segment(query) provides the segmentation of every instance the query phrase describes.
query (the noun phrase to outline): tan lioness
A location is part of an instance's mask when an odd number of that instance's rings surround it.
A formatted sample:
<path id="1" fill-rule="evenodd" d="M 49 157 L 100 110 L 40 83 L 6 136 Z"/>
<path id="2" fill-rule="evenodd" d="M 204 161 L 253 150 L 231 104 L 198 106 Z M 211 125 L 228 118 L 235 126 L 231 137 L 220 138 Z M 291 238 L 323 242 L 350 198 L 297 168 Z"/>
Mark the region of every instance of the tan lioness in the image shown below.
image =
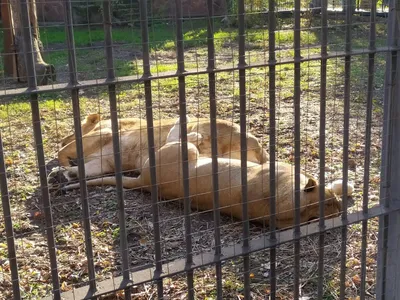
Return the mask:
<path id="1" fill-rule="evenodd" d="M 111 120 L 100 120 L 100 114 L 92 114 L 87 116 L 86 120 L 82 123 L 83 147 L 85 159 L 85 169 L 87 177 L 103 175 L 109 173 L 115 172 L 111 124 Z M 148 147 L 147 124 L 145 120 L 137 118 L 119 119 L 122 167 L 123 171 L 139 171 L 148 157 Z M 217 132 L 218 154 L 221 157 L 240 158 L 240 127 L 236 124 L 228 121 L 217 119 Z M 208 119 L 192 119 L 187 125 L 187 133 L 197 132 L 203 138 L 197 144 L 200 155 L 211 157 L 211 145 L 210 122 Z M 70 162 L 77 158 L 75 136 L 72 134 L 63 139 L 58 156 L 59 162 L 61 166 L 66 167 L 70 165 Z M 268 155 L 256 137 L 249 133 L 247 135 L 247 143 L 248 149 L 247 156 L 249 161 L 260 164 L 265 163 L 268 159 Z M 176 119 L 165 119 L 163 120 L 154 121 L 154 133 L 155 151 L 159 150 L 165 143 L 169 132 L 175 123 Z"/>
<path id="2" fill-rule="evenodd" d="M 167 138 L 166 144 L 156 152 L 156 174 L 160 197 L 167 199 L 180 199 L 184 196 L 182 178 L 181 144 L 179 137 L 178 122 L 171 130 Z M 212 159 L 208 157 L 201 157 L 196 144 L 201 144 L 203 138 L 200 133 L 192 132 L 188 134 L 189 182 L 191 202 L 192 207 L 202 210 L 213 210 Z M 268 223 L 270 216 L 269 198 L 270 194 L 270 180 L 269 163 L 259 164 L 247 161 L 248 207 L 249 220 Z M 242 219 L 241 161 L 236 159 L 218 158 L 218 162 L 220 209 L 222 213 Z M 292 226 L 294 222 L 294 167 L 288 163 L 276 162 L 276 216 L 277 226 L 281 228 Z M 300 213 L 302 223 L 319 217 L 319 187 L 316 181 L 308 175 L 301 173 L 300 178 L 301 182 L 300 201 L 301 208 Z M 123 177 L 123 188 L 151 190 L 151 184 L 149 164 L 148 159 L 144 164 L 141 175 L 137 178 L 129 177 Z M 336 195 L 329 189 L 325 189 L 325 217 L 339 216 L 341 210 L 341 204 Z M 116 177 L 105 177 L 86 181 L 88 185 L 116 185 Z M 77 167 L 71 167 L 65 169 L 66 177 L 77 178 Z M 68 190 L 78 188 L 80 184 L 70 184 L 64 188 Z"/>

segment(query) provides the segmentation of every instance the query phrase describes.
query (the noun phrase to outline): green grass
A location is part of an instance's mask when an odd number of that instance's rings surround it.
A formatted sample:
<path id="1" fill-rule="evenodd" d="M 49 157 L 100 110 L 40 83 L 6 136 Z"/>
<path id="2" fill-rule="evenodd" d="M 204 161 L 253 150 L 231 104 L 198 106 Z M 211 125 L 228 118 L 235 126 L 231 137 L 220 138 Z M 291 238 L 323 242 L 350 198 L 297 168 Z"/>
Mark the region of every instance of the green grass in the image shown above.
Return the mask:
<path id="1" fill-rule="evenodd" d="M 104 39 L 103 28 L 90 28 L 75 28 L 74 34 L 76 49 L 78 72 L 105 77 L 105 57 L 104 50 L 101 45 L 91 49 L 89 47 L 101 43 Z M 45 59 L 47 62 L 55 65 L 58 71 L 67 72 L 68 55 L 64 45 L 66 43 L 64 30 L 61 28 L 52 28 L 42 29 L 42 42 L 49 47 L 55 49 L 45 53 Z M 150 49 L 152 52 L 169 51 L 175 51 L 176 47 L 174 34 L 174 30 L 165 26 L 156 26 L 150 32 Z M 113 38 L 116 45 L 128 53 L 133 51 L 140 54 L 141 50 L 139 45 L 141 41 L 139 30 L 130 28 L 115 28 L 113 31 Z M 198 23 L 194 23 L 184 31 L 184 45 L 186 50 L 193 48 L 205 48 L 207 44 L 207 31 Z M 117 76 L 140 75 L 142 68 L 138 66 L 136 61 L 133 59 L 115 56 L 114 62 L 117 70 Z M 221 51 L 226 44 L 237 44 L 238 40 L 238 31 L 234 29 L 217 28 L 215 34 L 215 43 L 216 51 Z M 247 43 L 254 49 L 263 49 L 267 47 L 268 43 L 268 34 L 267 29 L 250 29 L 246 36 Z M 279 45 L 285 45 L 289 47 L 293 42 L 293 31 L 282 31 L 276 34 L 276 43 Z M 166 63 L 159 62 L 156 66 L 152 65 L 151 72 L 156 73 L 176 70 L 176 64 Z M 301 38 L 305 45 L 310 45 L 318 42 L 317 36 L 311 32 L 302 32 Z M 196 63 L 186 63 L 186 68 L 197 68 Z M 62 44 L 62 49 L 58 51 L 57 46 Z M 203 55 L 206 56 L 205 50 Z"/>
<path id="2" fill-rule="evenodd" d="M 14 98 L 12 102 L 0 105 L 0 128 L 4 129 L 4 140 L 8 159 L 14 162 L 6 169 L 10 175 L 10 200 L 22 207 L 27 204 L 38 186 L 35 149 L 32 140 L 31 106 L 24 96 Z M 302 123 L 307 140 L 302 145 L 302 165 L 318 165 L 316 159 L 318 154 L 317 131 L 320 79 L 320 60 L 301 63 Z M 55 157 L 58 143 L 65 132 L 73 133 L 70 91 L 59 93 L 46 93 L 40 96 L 39 106 L 42 122 L 43 146 L 48 159 Z M 294 80 L 294 64 L 276 65 L 277 128 L 279 139 L 277 155 L 279 160 L 290 161 L 292 143 L 292 107 Z M 344 63 L 342 58 L 328 60 L 327 70 L 328 142 L 326 153 L 329 159 L 342 156 L 338 140 L 342 141 L 342 135 L 332 124 L 338 124 L 337 129 L 343 125 L 337 117 L 342 111 L 344 72 Z M 246 70 L 248 109 L 248 118 L 253 132 L 264 141 L 268 140 L 267 124 L 261 123 L 268 119 L 269 68 L 260 67 Z M 105 77 L 105 54 L 101 43 L 104 39 L 102 28 L 82 28 L 75 28 L 75 38 L 77 49 L 77 63 L 80 79 L 87 79 L 88 74 L 94 78 Z M 142 68 L 140 31 L 136 28 L 115 28 L 113 32 L 115 47 L 114 61 L 118 76 L 141 74 Z M 150 30 L 152 60 L 158 54 L 160 59 L 151 63 L 151 71 L 154 76 L 159 72 L 172 72 L 176 70 L 174 27 L 156 24 Z M 218 101 L 217 109 L 220 116 L 228 119 L 234 116 L 237 122 L 240 93 L 238 81 L 238 72 L 217 72 L 216 88 Z M 197 65 L 207 63 L 207 35 L 204 22 L 184 22 L 185 65 L 187 69 L 195 69 Z M 351 80 L 351 113 L 352 135 L 357 122 L 364 119 L 364 115 L 356 116 L 365 110 L 365 103 L 368 56 L 352 57 Z M 178 112 L 178 78 L 168 78 L 152 81 L 154 118 L 172 117 Z M 188 114 L 208 117 L 209 105 L 208 74 L 185 77 Z M 46 54 L 45 60 L 54 64 L 60 76 L 68 71 L 64 28 L 42 29 L 42 41 L 54 50 Z M 128 90 L 122 85 L 118 85 L 118 110 L 121 117 L 144 115 L 145 105 L 142 85 L 130 84 Z M 268 31 L 264 28 L 251 28 L 246 31 L 247 62 L 262 62 L 268 49 Z M 237 63 L 238 28 L 223 28 L 218 25 L 214 36 L 217 55 L 234 56 L 226 65 Z M 107 118 L 109 107 L 108 95 L 105 88 L 83 89 L 84 94 L 80 96 L 81 115 L 100 110 Z M 107 245 L 112 251 L 120 233 L 117 226 L 100 226 L 99 220 L 92 218 L 94 245 Z M 78 225 L 69 226 L 66 220 L 72 219 L 79 210 L 66 207 L 66 211 L 59 214 L 63 216 L 62 224 L 56 226 L 57 243 L 65 243 L 72 239 L 75 243 L 82 244 L 82 235 L 68 236 Z M 377 53 L 376 58 L 374 109 L 374 120 L 381 117 L 381 96 L 384 74 L 385 56 Z M 85 275 L 68 278 L 65 274 L 71 270 L 70 260 L 79 260 L 76 248 L 59 249 L 60 275 L 61 281 L 71 284 L 76 280 L 85 279 Z M 293 57 L 293 30 L 285 29 L 276 33 L 277 59 Z M 317 29 L 301 32 L 302 55 L 320 53 L 320 33 Z M 241 294 L 243 289 L 242 279 L 225 272 L 224 289 L 230 295 Z M 329 30 L 329 51 L 341 49 L 345 36 L 344 30 Z M 108 216 L 108 212 L 116 210 L 114 198 L 109 202 L 99 200 L 99 204 L 92 204 L 96 214 L 107 212 L 107 219 L 114 220 L 114 216 Z M 356 27 L 353 43 L 354 47 L 365 47 L 365 38 L 368 34 L 368 28 Z M 324 299 L 333 299 L 339 284 L 330 278 L 331 270 L 327 274 L 327 287 Z M 16 219 L 14 224 L 19 233 L 25 232 L 30 221 Z M 26 284 L 31 287 L 30 294 L 35 297 L 44 291 L 44 285 Z M 199 298 L 214 298 L 215 290 L 209 288 L 199 291 Z M 213 286 L 214 275 L 199 279 L 199 286 Z M 36 277 L 25 270 L 20 275 L 22 279 Z M 376 174 L 379 169 L 379 160 L 370 162 Z M 99 276 L 106 273 L 109 266 L 99 266 Z M 309 280 L 307 287 L 315 290 L 316 282 Z M 6 256 L 4 245 L 0 244 L 0 256 Z M 227 270 L 236 270 L 238 265 L 224 266 Z M 25 246 L 28 258 L 32 251 Z M 30 266 L 33 270 L 40 269 L 38 265 Z M 350 149 L 359 149 L 350 143 Z M 102 256 L 110 258 L 111 254 L 107 253 Z M 354 227 L 355 232 L 359 232 L 359 228 Z M 383 43 L 381 38 L 376 44 Z M 382 26 L 377 30 L 382 33 Z M 259 277 L 265 281 L 260 272 Z M 349 140 L 354 143 L 354 137 Z"/>
<path id="3" fill-rule="evenodd" d="M 74 38 L 76 49 L 76 58 L 79 76 L 79 80 L 93 79 L 106 76 L 106 58 L 103 47 L 104 31 L 102 27 L 74 26 Z M 141 75 L 142 71 L 141 58 L 141 32 L 139 27 L 113 27 L 113 39 L 115 47 L 114 62 L 117 76 Z M 66 48 L 66 34 L 63 26 L 41 27 L 41 38 L 46 50 L 44 54 L 45 61 L 55 65 L 59 81 L 64 82 L 68 81 L 68 54 Z M 196 55 L 200 57 L 201 65 L 186 58 L 186 69 L 195 68 L 205 68 L 207 57 L 207 25 L 206 20 L 184 21 L 183 26 L 184 45 L 185 50 L 196 49 Z M 149 45 L 151 54 L 156 55 L 168 52 L 175 56 L 176 48 L 176 24 L 155 23 L 149 26 Z M 224 27 L 220 21 L 216 19 L 214 37 L 216 53 L 229 52 L 237 58 L 238 52 L 238 29 L 233 27 Z M 293 57 L 294 32 L 291 28 L 292 24 L 292 18 L 280 20 L 278 28 L 288 28 L 275 31 L 275 45 L 281 49 L 276 54 L 278 59 L 282 58 Z M 267 50 L 269 43 L 269 33 L 267 28 L 246 28 L 246 43 L 248 51 Z M 319 48 L 321 33 L 318 29 L 301 31 L 301 38 L 302 54 L 317 54 L 321 52 Z M 342 20 L 331 21 L 334 26 L 328 33 L 328 51 L 342 51 L 344 47 L 345 34 Z M 368 47 L 368 42 L 365 36 L 368 32 L 367 26 L 361 25 L 353 28 L 352 43 L 354 49 Z M 151 63 L 151 70 L 152 74 L 176 70 L 176 59 L 171 59 L 167 61 L 161 59 L 157 64 Z M 384 46 L 386 42 L 385 35 L 386 25 L 377 23 L 377 46 Z M 318 28 L 320 20 L 318 18 L 312 21 L 314 28 Z M 0 77 L 3 72 L 2 62 L 0 64 Z M 258 60 L 259 52 L 254 59 Z M 3 38 L 0 34 L 0 44 Z"/>

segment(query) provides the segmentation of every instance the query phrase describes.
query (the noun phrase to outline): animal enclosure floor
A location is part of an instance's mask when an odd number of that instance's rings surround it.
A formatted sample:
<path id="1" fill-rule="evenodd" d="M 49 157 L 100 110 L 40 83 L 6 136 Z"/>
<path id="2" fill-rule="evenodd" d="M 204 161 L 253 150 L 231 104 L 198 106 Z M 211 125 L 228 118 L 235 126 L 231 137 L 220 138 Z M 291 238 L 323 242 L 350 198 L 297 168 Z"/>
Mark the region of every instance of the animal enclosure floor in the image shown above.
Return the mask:
<path id="1" fill-rule="evenodd" d="M 5 151 L 9 190 L 17 248 L 17 257 L 24 299 L 36 299 L 51 292 L 50 268 L 42 215 L 40 211 L 40 188 L 29 102 L 22 96 L 0 105 L 0 125 Z M 52 193 L 51 198 L 61 287 L 64 292 L 83 284 L 88 278 L 79 190 L 60 195 Z M 99 281 L 121 275 L 118 216 L 115 188 L 107 187 L 88 188 L 96 278 Z M 357 211 L 362 209 L 368 54 L 352 58 L 350 104 L 349 178 L 356 184 L 350 211 Z M 320 61 L 301 63 L 301 168 L 318 178 L 319 158 Z M 344 59 L 338 58 L 328 60 L 326 132 L 326 181 L 342 178 L 344 103 Z M 125 191 L 125 203 L 130 267 L 139 268 L 152 263 L 154 257 L 153 228 L 150 194 L 137 191 Z M 294 163 L 294 107 L 293 103 L 294 67 L 289 64 L 276 67 L 277 155 L 278 160 Z M 39 98 L 46 163 L 56 158 L 60 138 L 73 132 L 72 106 L 69 92 L 54 92 Z M 254 133 L 268 150 L 269 143 L 269 68 L 258 68 L 247 71 L 246 76 L 248 130 Z M 379 183 L 381 140 L 383 117 L 383 81 L 386 55 L 377 53 L 373 105 L 370 186 L 368 195 L 371 206 L 379 203 Z M 162 241 L 162 257 L 168 261 L 185 256 L 185 235 L 182 203 L 167 201 L 159 204 Z M 237 71 L 216 74 L 217 106 L 218 118 L 239 122 L 239 82 Z M 336 229 L 326 235 L 324 269 L 324 299 L 338 299 L 339 287 L 341 232 Z M 347 244 L 346 299 L 357 299 L 361 280 L 361 223 L 348 227 Z M 308 237 L 301 241 L 300 280 L 303 299 L 316 299 L 318 262 L 318 237 Z M 177 78 L 155 80 L 152 85 L 154 118 L 177 118 L 179 111 Z M 188 115 L 196 117 L 209 117 L 208 78 L 206 74 L 186 77 L 186 98 Z M 114 49 L 119 76 L 141 74 L 140 49 L 132 46 L 132 40 L 122 28 Z M 277 291 L 279 299 L 291 299 L 293 294 L 293 244 L 285 244 L 277 248 Z M 270 269 L 269 250 L 251 254 L 251 289 L 254 299 L 265 299 L 270 291 L 269 281 Z M 144 88 L 139 84 L 126 84 L 118 88 L 119 117 L 145 117 Z M 198 253 L 212 249 L 214 241 L 212 213 L 192 210 L 193 252 Z M 243 261 L 239 258 L 223 264 L 223 299 L 241 299 L 243 295 Z M 81 116 L 99 111 L 104 119 L 109 117 L 109 102 L 106 86 L 80 90 Z M 197 68 L 207 63 L 206 35 L 199 28 L 186 31 L 187 49 L 185 53 L 188 67 Z M 173 35 L 167 33 L 165 39 L 157 35 L 160 42 L 152 51 L 153 73 L 174 70 L 176 63 Z M 218 32 L 217 47 L 217 64 L 235 66 L 237 57 L 237 30 L 220 28 Z M 81 80 L 88 80 L 104 71 L 104 48 L 77 51 Z M 367 298 L 374 299 L 376 267 L 377 219 L 368 221 L 367 276 Z M 0 211 L 0 299 L 9 299 L 11 284 L 3 215 Z M 66 53 L 57 31 L 48 30 L 49 61 L 55 64 L 61 82 L 67 80 Z M 195 294 L 198 299 L 214 299 L 216 294 L 215 285 L 215 269 L 210 267 L 195 270 Z M 248 31 L 247 61 L 267 60 L 266 28 L 257 28 Z M 241 222 L 224 215 L 221 220 L 221 241 L 224 247 L 241 241 L 242 227 Z M 183 275 L 164 280 L 165 299 L 185 299 L 187 291 L 185 279 Z M 283 58 L 292 57 L 293 34 L 287 24 L 281 23 L 277 56 Z M 320 53 L 319 31 L 311 29 L 302 33 L 302 53 Z M 353 44 L 355 48 L 366 47 L 365 38 L 368 34 L 367 18 L 360 18 L 354 28 Z M 345 36 L 341 22 L 331 24 L 340 28 L 330 31 L 330 52 L 339 51 Z M 133 287 L 133 299 L 150 299 L 156 295 L 156 286 L 149 284 Z M 252 239 L 268 231 L 267 227 L 251 224 Z M 84 47 L 84 38 L 76 39 L 79 47 Z M 378 30 L 385 31 L 385 24 L 378 24 Z M 104 299 L 116 299 L 119 294 Z M 384 38 L 378 42 L 384 45 Z"/>

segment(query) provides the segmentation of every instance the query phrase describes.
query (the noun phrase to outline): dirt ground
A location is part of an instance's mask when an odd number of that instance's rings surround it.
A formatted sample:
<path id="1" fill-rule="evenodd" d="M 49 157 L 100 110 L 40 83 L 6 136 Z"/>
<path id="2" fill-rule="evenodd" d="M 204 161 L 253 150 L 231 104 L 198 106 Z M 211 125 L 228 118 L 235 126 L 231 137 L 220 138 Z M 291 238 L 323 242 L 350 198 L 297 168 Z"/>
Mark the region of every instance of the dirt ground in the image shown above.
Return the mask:
<path id="1" fill-rule="evenodd" d="M 1 129 L 6 158 L 8 183 L 16 241 L 20 281 L 25 299 L 35 299 L 51 293 L 51 279 L 43 215 L 41 211 L 39 182 L 29 103 L 17 98 L 1 106 Z M 80 197 L 79 190 L 62 194 L 51 193 L 51 198 L 60 282 L 63 292 L 84 285 L 88 278 Z M 115 189 L 108 187 L 88 188 L 96 280 L 100 281 L 121 275 L 118 215 Z M 350 101 L 350 138 L 349 151 L 350 160 L 349 178 L 356 186 L 348 212 L 360 211 L 362 207 L 366 117 L 366 105 L 368 56 L 362 55 L 353 59 Z M 324 299 L 339 299 L 341 243 L 347 244 L 346 299 L 358 299 L 361 280 L 361 224 L 348 226 L 347 241 L 342 241 L 341 230 L 334 230 L 326 234 L 324 268 Z M 301 168 L 318 178 L 319 158 L 319 111 L 320 65 L 318 60 L 301 64 Z M 328 65 L 326 129 L 326 181 L 342 178 L 344 106 L 344 60 L 339 58 L 330 60 Z M 144 268 L 153 262 L 154 255 L 152 215 L 150 193 L 138 191 L 124 191 L 130 266 L 134 269 Z M 46 162 L 54 165 L 60 139 L 73 131 L 72 105 L 68 91 L 41 98 L 40 107 Z M 294 163 L 293 65 L 277 66 L 277 129 L 277 159 Z M 248 129 L 260 139 L 266 148 L 269 144 L 269 123 L 268 68 L 258 68 L 247 71 L 247 113 Z M 183 205 L 176 201 L 161 201 L 159 205 L 162 242 L 162 257 L 166 261 L 185 257 L 185 241 Z M 370 182 L 368 197 L 370 206 L 378 205 L 382 118 L 383 80 L 380 72 L 384 69 L 384 56 L 377 55 L 377 79 L 374 86 Z M 300 282 L 302 299 L 316 299 L 318 276 L 318 236 L 301 239 Z M 217 117 L 239 122 L 239 85 L 237 72 L 217 73 Z M 177 117 L 179 112 L 178 101 L 178 87 L 176 79 L 155 80 L 152 85 L 154 118 Z M 208 80 L 207 75 L 187 76 L 186 98 L 188 114 L 195 117 L 209 117 Z M 293 243 L 277 247 L 277 291 L 279 299 L 292 299 L 294 258 Z M 268 299 L 270 268 L 269 249 L 251 254 L 251 291 L 254 299 Z M 214 241 L 214 225 L 212 212 L 192 211 L 193 252 L 199 254 L 212 249 Z M 144 90 L 142 84 L 125 84 L 118 89 L 119 117 L 145 117 Z M 243 265 L 240 257 L 223 263 L 223 299 L 243 299 Z M 88 113 L 99 112 L 105 118 L 109 117 L 109 105 L 106 87 L 80 90 L 82 118 Z M 367 275 L 366 281 L 367 299 L 374 299 L 376 267 L 377 220 L 373 219 L 368 222 Z M 8 263 L 3 214 L 0 215 L 0 299 L 9 299 L 11 291 L 10 271 Z M 208 267 L 195 270 L 195 292 L 197 299 L 215 299 L 215 268 Z M 242 241 L 242 222 L 224 215 L 221 224 L 221 241 L 224 247 Z M 185 299 L 187 291 L 186 278 L 182 275 L 164 280 L 165 299 Z M 134 286 L 132 299 L 154 299 L 157 294 L 156 285 L 145 284 Z M 224 50 L 216 54 L 220 64 L 233 65 L 232 46 L 227 40 Z M 175 62 L 175 54 L 168 51 L 159 51 L 152 56 L 152 61 L 161 61 L 166 64 Z M 204 64 L 205 49 L 187 51 L 187 60 Z M 265 61 L 265 49 L 250 49 L 249 61 Z M 251 223 L 251 238 L 256 238 L 267 232 L 268 228 Z M 124 49 L 117 48 L 116 56 L 132 55 Z M 106 299 L 123 299 L 121 293 Z M 308 48 L 303 51 L 319 51 L 318 47 Z M 284 49 L 279 52 L 283 57 L 289 53 Z"/>

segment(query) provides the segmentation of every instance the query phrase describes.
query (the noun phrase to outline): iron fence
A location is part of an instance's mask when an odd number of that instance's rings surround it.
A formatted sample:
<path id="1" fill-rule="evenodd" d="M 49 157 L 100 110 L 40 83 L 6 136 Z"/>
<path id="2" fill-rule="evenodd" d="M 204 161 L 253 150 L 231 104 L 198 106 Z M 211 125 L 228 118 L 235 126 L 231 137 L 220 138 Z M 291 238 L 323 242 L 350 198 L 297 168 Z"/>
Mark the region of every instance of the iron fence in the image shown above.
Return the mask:
<path id="1" fill-rule="evenodd" d="M 305 55 L 301 42 L 303 29 L 300 0 L 295 1 L 293 15 L 293 57 L 278 58 L 279 50 L 275 42 L 277 37 L 276 1 L 268 0 L 268 51 L 268 58 L 261 62 L 247 62 L 246 5 L 245 0 L 238 0 L 237 27 L 237 65 L 217 67 L 215 41 L 215 19 L 213 13 L 213 0 L 207 0 L 206 35 L 206 65 L 190 71 L 185 65 L 185 41 L 183 23 L 182 0 L 175 0 L 176 9 L 174 18 L 176 59 L 176 70 L 153 75 L 149 33 L 148 4 L 146 0 L 139 1 L 142 56 L 142 72 L 129 76 L 117 76 L 114 56 L 113 27 L 111 0 L 102 1 L 106 66 L 107 78 L 79 81 L 71 1 L 64 1 L 66 40 L 68 55 L 68 82 L 37 86 L 27 0 L 20 0 L 23 28 L 23 44 L 27 70 L 27 87 L 9 89 L 5 86 L 0 93 L 2 103 L 12 102 L 9 97 L 21 96 L 29 99 L 40 184 L 40 203 L 44 218 L 52 286 L 50 299 L 89 299 L 123 290 L 125 299 L 132 299 L 132 287 L 149 282 L 156 284 L 157 298 L 162 299 L 165 293 L 165 279 L 181 274 L 186 275 L 187 298 L 195 299 L 195 270 L 209 266 L 215 267 L 215 298 L 224 299 L 224 286 L 223 264 L 233 259 L 242 258 L 243 298 L 252 298 L 252 277 L 251 254 L 268 249 L 270 265 L 268 279 L 270 299 L 278 299 L 277 276 L 279 269 L 277 253 L 280 245 L 293 243 L 293 299 L 301 299 L 301 242 L 311 236 L 318 236 L 317 299 L 324 299 L 325 254 L 326 236 L 335 229 L 340 229 L 340 289 L 338 297 L 344 300 L 346 296 L 346 284 L 348 227 L 353 224 L 361 224 L 361 246 L 359 295 L 362 300 L 374 293 L 366 292 L 367 276 L 368 221 L 379 216 L 379 240 L 376 283 L 378 299 L 398 299 L 400 270 L 397 254 L 399 249 L 399 186 L 396 181 L 399 176 L 399 137 L 398 64 L 397 56 L 399 52 L 398 38 L 400 1 L 392 1 L 387 26 L 387 46 L 377 45 L 377 1 L 372 1 L 370 7 L 369 31 L 368 46 L 352 49 L 353 9 L 347 9 L 343 24 L 345 33 L 344 50 L 329 52 L 329 35 L 328 0 L 322 0 L 319 29 L 321 34 L 319 53 Z M 57 258 L 59 254 L 53 216 L 51 195 L 49 191 L 39 98 L 48 92 L 68 91 L 72 100 L 74 130 L 77 149 L 80 190 L 88 282 L 63 294 Z M 319 197 L 319 222 L 304 225 L 300 224 L 301 120 L 302 87 L 301 76 L 304 64 L 315 61 L 320 62 L 319 94 L 318 155 L 319 186 L 326 187 L 326 144 L 328 65 L 330 60 L 344 59 L 343 98 L 343 150 L 342 165 L 344 186 L 341 216 L 333 219 L 324 219 L 325 192 L 321 187 Z M 80 90 L 105 85 L 108 90 L 116 180 L 116 201 L 118 209 L 121 275 L 102 281 L 97 281 L 89 196 L 86 178 L 81 125 Z M 118 119 L 119 115 L 117 93 L 120 85 L 138 83 L 144 91 L 151 184 L 151 202 L 154 254 L 153 264 L 134 271 L 130 265 L 126 206 L 122 180 L 123 173 Z M 162 221 L 160 217 L 155 152 L 153 85 L 160 79 L 177 78 L 180 125 L 182 136 L 182 170 L 184 193 L 184 228 L 185 256 L 168 262 L 163 258 Z M 190 203 L 187 127 L 187 78 L 199 75 L 207 75 L 208 98 L 211 141 L 213 200 L 213 226 L 214 246 L 205 252 L 195 253 L 192 242 L 194 236 Z M 237 71 L 239 84 L 239 111 L 241 164 L 242 232 L 241 243 L 224 246 L 219 194 L 217 117 L 218 113 L 217 74 Z M 248 72 L 265 67 L 268 84 L 269 160 L 270 178 L 270 220 L 268 229 L 254 238 L 251 234 L 248 207 L 249 188 L 247 182 Z M 280 231 L 276 227 L 276 187 L 277 133 L 279 108 L 277 104 L 277 68 L 293 65 L 293 102 L 294 130 L 293 134 L 295 175 L 294 214 L 295 225 L 293 229 Z M 349 202 L 347 183 L 349 179 L 350 128 L 351 82 L 352 60 L 358 56 L 368 56 L 366 99 L 365 133 L 363 159 L 364 170 L 361 209 L 348 213 Z M 369 201 L 372 127 L 375 89 L 376 55 L 387 54 L 384 104 L 384 110 L 379 204 L 371 207 Z M 14 299 L 21 299 L 21 284 L 12 218 L 6 157 L 0 135 L 0 178 L 7 252 Z"/>

